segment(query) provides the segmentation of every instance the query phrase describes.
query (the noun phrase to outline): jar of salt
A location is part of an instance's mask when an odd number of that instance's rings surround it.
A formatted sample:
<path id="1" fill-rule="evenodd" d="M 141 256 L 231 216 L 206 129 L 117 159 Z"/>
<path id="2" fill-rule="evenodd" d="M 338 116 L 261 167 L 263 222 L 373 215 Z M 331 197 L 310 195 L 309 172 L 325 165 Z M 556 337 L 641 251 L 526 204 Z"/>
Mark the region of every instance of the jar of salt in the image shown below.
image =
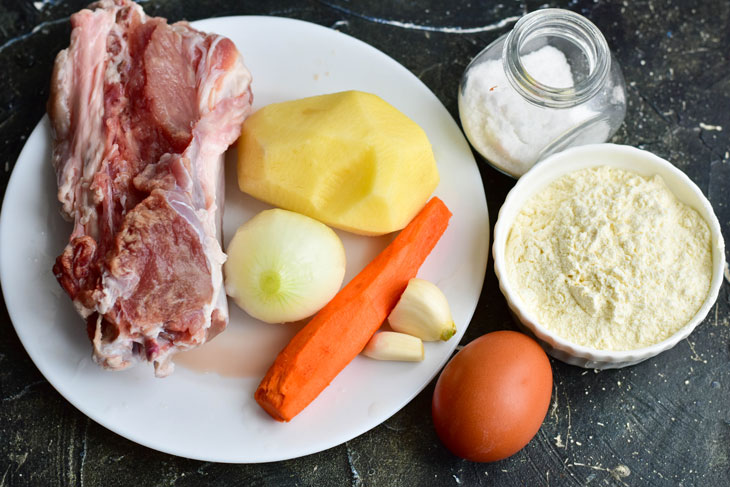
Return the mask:
<path id="1" fill-rule="evenodd" d="M 459 113 L 463 129 L 472 146 L 495 168 L 514 177 L 523 175 L 540 159 L 571 146 L 605 142 L 614 134 L 624 120 L 626 109 L 626 88 L 620 68 L 614 59 L 600 30 L 586 18 L 571 11 L 559 9 L 542 9 L 524 16 L 516 24 L 513 30 L 497 39 L 478 54 L 467 67 L 461 81 L 458 96 Z"/>

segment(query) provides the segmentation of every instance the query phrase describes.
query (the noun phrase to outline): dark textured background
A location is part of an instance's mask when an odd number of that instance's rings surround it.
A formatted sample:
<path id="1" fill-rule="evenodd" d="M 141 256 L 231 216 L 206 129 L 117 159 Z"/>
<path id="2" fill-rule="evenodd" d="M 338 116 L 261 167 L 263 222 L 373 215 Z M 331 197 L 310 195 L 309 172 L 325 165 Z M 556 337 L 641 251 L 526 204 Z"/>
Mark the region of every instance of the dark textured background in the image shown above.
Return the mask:
<path id="1" fill-rule="evenodd" d="M 21 346 L 3 304 L 0 308 L 0 485 L 38 485 L 310 485 L 314 486 L 369 485 L 497 485 L 501 486 L 574 485 L 730 485 L 730 309 L 726 284 L 707 319 L 690 337 L 662 355 L 631 368 L 601 372 L 581 369 L 552 361 L 555 380 L 552 403 L 540 432 L 526 448 L 507 460 L 492 464 L 471 463 L 452 456 L 438 441 L 429 416 L 433 383 L 406 407 L 378 427 L 335 448 L 295 460 L 262 465 L 224 465 L 177 458 L 139 446 L 94 423 L 71 406 L 45 381 Z M 398 60 L 429 86 L 457 120 L 456 91 L 462 70 L 477 52 L 513 25 L 515 16 L 546 6 L 569 8 L 588 17 L 603 31 L 623 69 L 630 93 L 627 120 L 613 141 L 645 148 L 672 161 L 695 181 L 711 201 L 727 237 L 730 223 L 730 1 L 634 1 L 480 2 L 330 1 L 326 2 L 207 0 L 193 1 L 152 0 L 143 4 L 148 14 L 164 16 L 172 21 L 229 15 L 267 14 L 301 19 L 331 27 L 369 43 Z M 13 165 L 29 133 L 43 115 L 53 57 L 68 44 L 68 15 L 84 6 L 87 0 L 3 0 L 0 12 L 0 197 L 4 193 Z M 482 296 L 463 343 L 489 331 L 513 327 L 490 262 Z M 492 222 L 513 181 L 484 165 L 481 170 Z"/>

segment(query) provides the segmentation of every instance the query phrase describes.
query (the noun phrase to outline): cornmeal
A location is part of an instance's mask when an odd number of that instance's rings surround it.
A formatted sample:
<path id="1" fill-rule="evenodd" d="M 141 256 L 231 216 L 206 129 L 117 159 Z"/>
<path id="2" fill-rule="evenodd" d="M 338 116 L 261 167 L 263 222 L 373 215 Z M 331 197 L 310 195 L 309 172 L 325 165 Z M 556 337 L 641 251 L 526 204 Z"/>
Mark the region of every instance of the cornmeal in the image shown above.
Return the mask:
<path id="1" fill-rule="evenodd" d="M 689 321 L 701 306 L 709 291 L 712 274 L 711 232 L 705 220 L 693 209 L 679 201 L 670 191 L 658 175 L 646 178 L 632 172 L 609 167 L 599 167 L 577 171 L 560 178 L 529 200 L 516 219 L 508 237 L 506 249 L 507 272 L 520 297 L 542 325 L 571 342 L 596 349 L 627 350 L 644 347 L 666 339 Z"/>

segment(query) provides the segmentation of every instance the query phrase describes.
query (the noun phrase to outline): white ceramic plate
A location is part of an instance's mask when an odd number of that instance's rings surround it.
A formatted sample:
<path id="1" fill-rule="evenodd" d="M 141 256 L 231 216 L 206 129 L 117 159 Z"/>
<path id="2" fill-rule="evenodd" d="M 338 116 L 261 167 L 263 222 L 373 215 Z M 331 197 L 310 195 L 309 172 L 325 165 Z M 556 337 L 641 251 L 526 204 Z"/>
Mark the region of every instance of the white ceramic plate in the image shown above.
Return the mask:
<path id="1" fill-rule="evenodd" d="M 449 228 L 418 274 L 437 283 L 448 296 L 459 333 L 447 343 L 427 343 L 425 360 L 420 363 L 379 362 L 361 356 L 356 358 L 311 405 L 289 423 L 278 423 L 265 414 L 253 400 L 253 393 L 276 350 L 294 332 L 285 325 L 265 325 L 250 319 L 232 304 L 230 330 L 206 345 L 224 347 L 227 337 L 257 336 L 264 345 L 247 347 L 236 355 L 257 363 L 236 378 L 179 365 L 173 375 L 164 379 L 154 379 L 151 368 L 143 364 L 122 372 L 106 372 L 92 363 L 84 324 L 51 273 L 52 264 L 69 239 L 70 226 L 59 217 L 54 174 L 50 162 L 50 133 L 47 119 L 42 120 L 30 136 L 18 160 L 7 189 L 0 221 L 0 278 L 9 313 L 23 345 L 44 376 L 72 404 L 95 421 L 130 440 L 170 454 L 209 461 L 247 463 L 289 459 L 331 448 L 377 426 L 404 406 L 426 386 L 451 355 L 471 319 L 481 291 L 487 262 L 489 223 L 484 191 L 474 158 L 456 123 L 432 92 L 404 67 L 369 45 L 331 29 L 300 21 L 270 17 L 230 17 L 193 22 L 198 29 L 226 35 L 236 43 L 254 77 L 253 87 L 256 108 L 274 102 L 355 88 L 377 94 L 422 125 L 432 143 L 442 181 L 435 192 L 454 213 Z M 266 206 L 241 194 L 235 186 L 235 163 L 230 156 L 224 232 L 229 239 L 236 227 Z M 359 237 L 339 232 L 347 249 L 349 281 L 390 239 Z"/>

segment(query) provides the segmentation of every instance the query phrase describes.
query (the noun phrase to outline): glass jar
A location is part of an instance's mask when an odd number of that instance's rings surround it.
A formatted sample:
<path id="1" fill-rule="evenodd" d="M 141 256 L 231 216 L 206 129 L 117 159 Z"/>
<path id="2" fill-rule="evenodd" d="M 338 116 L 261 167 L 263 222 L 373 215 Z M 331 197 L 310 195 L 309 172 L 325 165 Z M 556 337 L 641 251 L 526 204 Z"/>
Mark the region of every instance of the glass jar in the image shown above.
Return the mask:
<path id="1" fill-rule="evenodd" d="M 502 36 L 482 50 L 466 68 L 459 87 L 458 104 L 462 126 L 471 145 L 496 169 L 517 178 L 526 172 L 540 159 L 572 146 L 605 142 L 615 133 L 623 121 L 626 111 L 626 88 L 620 67 L 613 57 L 600 30 L 586 18 L 571 11 L 559 9 L 543 9 L 527 14 L 518 21 L 512 31 Z"/>

